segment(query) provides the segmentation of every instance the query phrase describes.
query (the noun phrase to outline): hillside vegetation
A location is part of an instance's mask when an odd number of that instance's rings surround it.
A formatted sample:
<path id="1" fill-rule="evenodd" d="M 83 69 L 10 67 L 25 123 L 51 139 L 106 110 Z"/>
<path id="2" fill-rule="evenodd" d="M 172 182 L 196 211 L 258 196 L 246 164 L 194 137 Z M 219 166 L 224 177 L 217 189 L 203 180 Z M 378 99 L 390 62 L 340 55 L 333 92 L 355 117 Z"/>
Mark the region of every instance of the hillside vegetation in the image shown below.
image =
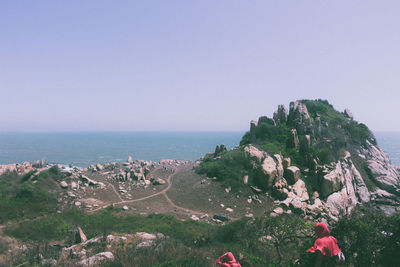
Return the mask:
<path id="1" fill-rule="evenodd" d="M 256 122 L 252 121 L 250 130 L 244 134 L 239 147 L 229 151 L 207 154 L 196 169 L 199 174 L 204 174 L 210 177 L 215 177 L 220 181 L 238 190 L 243 184 L 243 175 L 249 174 L 250 178 L 257 186 L 264 187 L 257 183 L 257 179 L 251 179 L 256 176 L 252 171 L 243 149 L 246 146 L 250 144 L 271 155 L 278 154 L 291 159 L 292 164 L 298 166 L 301 170 L 307 169 L 312 172 L 320 165 L 333 163 L 344 157 L 344 151 L 353 151 L 360 146 L 365 145 L 367 141 L 376 145 L 376 139 L 366 125 L 358 122 L 344 112 L 336 111 L 332 105 L 326 100 L 302 100 L 297 102 L 304 104 L 307 108 L 309 116 L 305 117 L 297 111 L 293 110 L 288 114 L 278 114 L 283 111 L 279 107 L 274 119 L 263 116 Z M 312 183 L 313 179 L 309 179 L 305 181 L 313 190 L 318 190 L 318 183 Z M 368 180 L 368 175 L 364 173 L 369 186 L 374 186 L 372 181 Z M 363 173 L 366 168 L 362 166 Z"/>

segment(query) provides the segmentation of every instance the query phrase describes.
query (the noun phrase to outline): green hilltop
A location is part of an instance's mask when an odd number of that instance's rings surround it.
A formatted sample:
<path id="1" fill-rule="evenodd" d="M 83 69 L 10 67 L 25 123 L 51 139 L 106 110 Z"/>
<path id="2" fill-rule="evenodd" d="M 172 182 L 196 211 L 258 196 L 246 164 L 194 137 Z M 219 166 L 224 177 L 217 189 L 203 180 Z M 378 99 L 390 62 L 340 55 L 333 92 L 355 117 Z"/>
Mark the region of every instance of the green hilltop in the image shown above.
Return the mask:
<path id="1" fill-rule="evenodd" d="M 376 145 L 376 139 L 367 126 L 354 120 L 350 111 L 339 112 L 326 100 L 302 100 L 291 103 L 289 113 L 284 106 L 280 104 L 272 119 L 264 115 L 257 120 L 251 122 L 250 130 L 245 133 L 238 147 L 232 150 L 212 153 L 206 155 L 196 170 L 199 174 L 204 174 L 210 177 L 215 177 L 220 181 L 237 189 L 243 184 L 243 176 L 248 174 L 251 183 L 265 189 L 265 185 L 257 179 L 257 174 L 250 171 L 251 167 L 244 152 L 244 147 L 250 144 L 271 155 L 278 154 L 290 158 L 292 163 L 304 170 L 308 170 L 311 177 L 305 181 L 312 190 L 318 190 L 317 177 L 312 178 L 313 175 L 318 176 L 316 172 L 317 166 L 333 163 L 345 157 L 345 151 L 353 152 L 368 142 Z M 368 187 L 373 189 L 374 181 L 368 176 L 368 170 L 366 166 L 359 166 Z M 354 159 L 355 164 L 362 165 L 362 160 Z M 306 110 L 304 110 L 301 104 L 305 104 Z"/>

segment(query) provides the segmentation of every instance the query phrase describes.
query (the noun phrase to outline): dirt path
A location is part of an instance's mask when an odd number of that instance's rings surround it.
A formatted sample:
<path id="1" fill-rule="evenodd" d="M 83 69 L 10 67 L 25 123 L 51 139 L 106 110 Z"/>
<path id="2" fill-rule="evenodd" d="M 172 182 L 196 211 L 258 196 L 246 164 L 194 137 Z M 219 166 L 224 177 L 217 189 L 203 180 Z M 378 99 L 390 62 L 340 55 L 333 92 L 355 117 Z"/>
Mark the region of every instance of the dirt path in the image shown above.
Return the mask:
<path id="1" fill-rule="evenodd" d="M 92 210 L 88 211 L 88 213 L 92 213 L 99 210 L 104 209 L 112 205 L 112 206 L 124 204 L 129 203 L 133 203 L 142 201 L 159 195 L 163 195 L 172 207 L 186 212 L 191 213 L 198 215 L 203 215 L 204 213 L 196 211 L 181 207 L 172 202 L 172 201 L 168 196 L 166 193 L 171 187 L 172 185 L 172 178 L 176 173 L 176 169 L 173 169 L 173 173 L 172 173 L 167 177 L 167 181 L 168 185 L 166 188 L 159 192 L 141 198 L 130 200 L 123 200 L 112 184 L 107 182 L 112 187 L 114 192 L 118 197 L 121 201 L 112 203 Z"/>
<path id="2" fill-rule="evenodd" d="M 118 192 L 115 188 L 114 185 L 106 181 L 105 181 L 110 187 L 111 185 L 111 187 L 113 191 L 117 196 L 120 201 L 124 201 L 123 200 Z"/>

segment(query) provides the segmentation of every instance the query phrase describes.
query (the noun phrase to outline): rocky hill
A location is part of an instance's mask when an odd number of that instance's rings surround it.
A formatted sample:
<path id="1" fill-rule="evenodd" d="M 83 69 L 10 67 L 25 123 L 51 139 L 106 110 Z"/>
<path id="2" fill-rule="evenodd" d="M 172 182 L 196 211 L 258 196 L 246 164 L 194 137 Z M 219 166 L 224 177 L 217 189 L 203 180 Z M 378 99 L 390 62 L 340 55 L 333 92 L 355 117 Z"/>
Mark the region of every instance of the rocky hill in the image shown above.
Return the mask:
<path id="1" fill-rule="evenodd" d="M 390 214 L 399 210 L 400 184 L 400 172 L 391 163 L 387 155 L 380 149 L 374 136 L 367 126 L 354 120 L 352 113 L 347 109 L 343 112 L 336 111 L 326 100 L 301 100 L 290 103 L 289 110 L 283 105 L 279 105 L 272 117 L 262 116 L 257 121 L 250 121 L 250 129 L 243 137 L 239 146 L 229 151 L 218 145 L 216 152 L 205 156 L 196 171 L 218 180 L 238 190 L 247 184 L 258 191 L 266 192 L 276 199 L 277 207 L 276 212 L 280 213 L 284 210 L 297 212 L 306 216 L 331 218 L 337 220 L 341 215 L 349 214 L 356 205 L 370 203 L 382 209 L 385 213 Z"/>

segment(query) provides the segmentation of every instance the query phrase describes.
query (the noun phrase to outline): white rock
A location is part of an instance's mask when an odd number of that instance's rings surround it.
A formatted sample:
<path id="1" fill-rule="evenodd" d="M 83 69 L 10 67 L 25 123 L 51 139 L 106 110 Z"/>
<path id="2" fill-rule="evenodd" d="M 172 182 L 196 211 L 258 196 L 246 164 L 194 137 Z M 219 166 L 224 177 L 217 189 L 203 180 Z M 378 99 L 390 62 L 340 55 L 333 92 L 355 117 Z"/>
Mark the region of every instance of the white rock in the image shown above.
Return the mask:
<path id="1" fill-rule="evenodd" d="M 273 158 L 269 156 L 267 156 L 264 160 L 262 164 L 262 169 L 263 173 L 267 176 L 267 180 L 266 183 L 268 187 L 271 187 L 274 180 L 277 175 L 277 167 L 275 162 Z"/>
<path id="2" fill-rule="evenodd" d="M 153 184 L 156 185 L 162 185 L 166 183 L 166 181 L 160 178 L 158 178 L 154 180 Z"/>
<path id="3" fill-rule="evenodd" d="M 299 180 L 300 178 L 300 169 L 298 167 L 294 166 L 290 166 L 286 168 L 286 172 L 285 176 L 287 181 L 291 184 L 292 184 Z"/>
<path id="4" fill-rule="evenodd" d="M 66 188 L 68 188 L 68 186 L 67 182 L 63 181 L 61 181 L 60 184 L 61 187 L 65 189 Z"/>
<path id="5" fill-rule="evenodd" d="M 303 201 L 305 201 L 309 200 L 309 197 L 306 186 L 303 180 L 299 179 L 293 186 L 293 190 L 298 197 Z"/>
<path id="6" fill-rule="evenodd" d="M 108 260 L 112 260 L 114 259 L 114 255 L 110 252 L 102 252 L 95 255 L 83 260 L 78 262 L 77 265 L 82 266 L 93 266 L 98 265 L 102 262 Z"/>
<path id="7" fill-rule="evenodd" d="M 280 207 L 278 207 L 274 209 L 273 212 L 277 214 L 281 214 L 285 211 Z"/>
<path id="8" fill-rule="evenodd" d="M 144 241 L 140 243 L 136 246 L 136 248 L 151 247 L 153 245 L 153 241 L 151 240 L 147 240 L 145 241 Z"/>
<path id="9" fill-rule="evenodd" d="M 243 179 L 243 182 L 246 186 L 248 184 L 249 176 L 247 175 L 245 175 Z"/>
<path id="10" fill-rule="evenodd" d="M 266 153 L 251 145 L 244 147 L 244 152 L 249 156 L 255 160 L 256 160 L 258 164 L 260 164 L 265 156 L 266 156 Z"/>
<path id="11" fill-rule="evenodd" d="M 97 164 L 96 166 L 97 170 L 101 171 L 102 170 L 104 169 L 104 166 L 100 164 Z"/>
<path id="12" fill-rule="evenodd" d="M 343 183 L 344 179 L 344 175 L 340 161 L 335 164 L 335 168 L 325 175 L 324 176 L 322 181 L 321 190 L 323 196 L 327 196 L 334 192 L 337 192 L 340 188 L 341 183 Z"/>
<path id="13" fill-rule="evenodd" d="M 136 236 L 139 238 L 146 240 L 153 240 L 157 238 L 157 236 L 153 234 L 151 234 L 144 232 L 139 232 L 135 234 L 137 235 Z"/>
<path id="14" fill-rule="evenodd" d="M 79 226 L 78 229 L 81 241 L 82 242 L 86 242 L 87 240 L 87 238 L 83 231 Z"/>
<path id="15" fill-rule="evenodd" d="M 77 187 L 77 183 L 75 182 L 71 182 L 71 187 L 72 189 L 76 189 Z"/>
<path id="16" fill-rule="evenodd" d="M 193 216 L 192 214 L 191 219 L 195 221 L 199 221 L 200 218 L 198 216 L 194 215 Z"/>

